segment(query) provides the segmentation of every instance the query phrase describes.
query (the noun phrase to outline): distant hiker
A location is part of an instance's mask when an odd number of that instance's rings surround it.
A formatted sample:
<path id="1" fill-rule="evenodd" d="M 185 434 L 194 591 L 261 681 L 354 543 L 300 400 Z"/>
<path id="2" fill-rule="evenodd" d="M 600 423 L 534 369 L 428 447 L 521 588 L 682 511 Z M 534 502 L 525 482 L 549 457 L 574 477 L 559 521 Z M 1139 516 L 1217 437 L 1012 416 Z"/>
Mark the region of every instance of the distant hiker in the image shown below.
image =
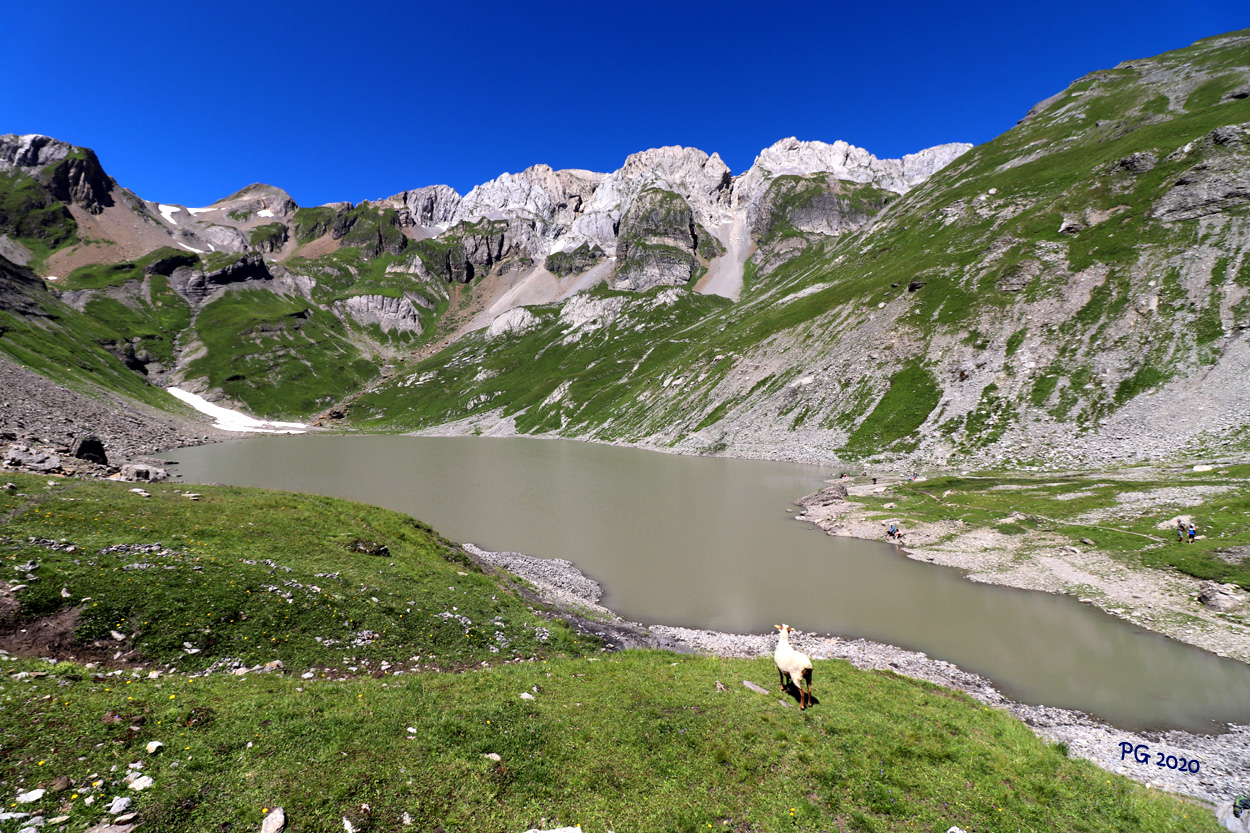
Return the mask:
<path id="1" fill-rule="evenodd" d="M 1192 544 L 1194 542 L 1196 535 L 1196 531 L 1195 526 L 1191 523 L 1188 529 L 1188 542 Z"/>
<path id="2" fill-rule="evenodd" d="M 872 479 L 873 485 L 877 485 L 878 480 L 877 477 L 873 477 Z"/>
<path id="3" fill-rule="evenodd" d="M 887 537 L 892 539 L 896 538 L 898 532 L 895 524 L 891 523 L 887 532 Z"/>
<path id="4" fill-rule="evenodd" d="M 1178 542 L 1183 543 L 1185 538 L 1185 525 L 1182 519 L 1177 519 L 1177 526 Z"/>

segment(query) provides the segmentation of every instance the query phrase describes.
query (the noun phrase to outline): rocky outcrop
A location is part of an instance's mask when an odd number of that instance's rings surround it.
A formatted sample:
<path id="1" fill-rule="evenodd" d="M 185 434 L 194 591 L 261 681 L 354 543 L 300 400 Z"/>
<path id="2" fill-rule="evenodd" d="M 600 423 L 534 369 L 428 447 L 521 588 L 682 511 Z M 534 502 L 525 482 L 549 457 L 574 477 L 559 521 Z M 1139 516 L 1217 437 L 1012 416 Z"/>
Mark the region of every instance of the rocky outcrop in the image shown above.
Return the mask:
<path id="1" fill-rule="evenodd" d="M 1193 149 L 1201 159 L 1178 178 L 1172 188 L 1159 199 L 1153 209 L 1153 216 L 1166 222 L 1192 219 L 1226 211 L 1250 203 L 1250 123 L 1220 127 L 1212 131 Z"/>
<path id="2" fill-rule="evenodd" d="M 778 232 L 787 231 L 835 236 L 859 228 L 884 207 L 889 197 L 886 191 L 872 187 L 858 187 L 830 173 L 801 177 L 787 175 L 771 179 L 755 207 L 752 234 L 758 240 L 768 239 Z"/>
<path id="3" fill-rule="evenodd" d="M 669 191 L 652 188 L 639 194 L 622 220 L 617 245 L 617 264 L 613 281 L 614 289 L 645 290 L 658 285 L 679 285 L 689 281 L 699 266 L 695 253 L 702 229 L 696 225 L 691 207 L 681 196 Z"/>
<path id="4" fill-rule="evenodd" d="M 402 192 L 383 201 L 381 205 L 395 207 L 399 214 L 401 224 L 405 227 L 417 226 L 429 229 L 443 229 L 451 225 L 462 198 L 455 190 L 445 185 L 435 185 Z"/>
<path id="5" fill-rule="evenodd" d="M 349 297 L 336 305 L 339 314 L 352 319 L 364 326 L 377 325 L 385 332 L 394 330 L 404 332 L 421 333 L 422 329 L 419 310 L 412 300 L 405 296 L 393 297 L 378 295 L 363 295 Z"/>
<path id="6" fill-rule="evenodd" d="M 194 306 L 199 306 L 210 296 L 219 289 L 228 285 L 251 281 L 272 281 L 274 277 L 264 260 L 259 254 L 252 253 L 244 255 L 217 269 L 204 270 L 191 267 L 181 267 L 173 271 L 170 280 L 171 287 Z"/>
<path id="7" fill-rule="evenodd" d="M 43 314 L 41 306 L 36 299 L 48 295 L 42 280 L 27 268 L 15 264 L 0 255 L 0 310 L 23 316 L 37 316 Z M 0 327 L 0 336 L 4 328 Z"/>
<path id="8" fill-rule="evenodd" d="M 557 251 L 548 255 L 543 263 L 547 270 L 558 277 L 564 278 L 570 275 L 583 273 L 604 259 L 606 255 L 600 247 L 585 243 L 570 251 Z"/>
<path id="9" fill-rule="evenodd" d="M 520 335 L 537 328 L 540 324 L 537 318 L 524 307 L 516 307 L 496 317 L 487 328 L 487 338 L 492 340 L 511 335 Z"/>
<path id="10" fill-rule="evenodd" d="M 104 171 L 93 151 L 37 134 L 19 136 L 11 135 L 0 136 L 0 170 L 18 170 L 30 176 L 46 188 L 55 199 L 80 206 L 95 214 L 114 204 L 111 194 L 115 183 Z"/>
<path id="11" fill-rule="evenodd" d="M 686 202 L 695 220 L 704 226 L 713 227 L 732 220 L 730 193 L 732 182 L 731 172 L 717 154 L 708 154 L 698 149 L 672 146 L 635 153 L 627 158 L 622 168 L 604 178 L 580 217 L 572 224 L 577 240 L 587 240 L 598 245 L 609 254 L 616 254 L 616 240 L 619 224 L 638 196 L 650 188 L 678 194 Z"/>
<path id="12" fill-rule="evenodd" d="M 972 144 L 954 143 L 935 146 L 899 159 L 879 159 L 866 150 L 839 140 L 831 144 L 817 141 L 802 141 L 791 137 L 779 141 L 759 154 L 750 169 L 733 184 L 733 202 L 753 226 L 757 221 L 758 205 L 771 181 L 780 176 L 806 177 L 819 173 L 831 174 L 836 179 L 872 185 L 902 195 L 922 183 L 970 149 Z"/>
<path id="13" fill-rule="evenodd" d="M 452 222 L 471 222 L 481 220 L 519 219 L 528 221 L 534 232 L 534 239 L 522 241 L 532 254 L 548 252 L 552 244 L 565 238 L 605 178 L 604 174 L 581 170 L 556 170 L 541 164 L 530 167 L 518 174 L 506 173 L 491 181 L 475 187 L 461 200 Z"/>

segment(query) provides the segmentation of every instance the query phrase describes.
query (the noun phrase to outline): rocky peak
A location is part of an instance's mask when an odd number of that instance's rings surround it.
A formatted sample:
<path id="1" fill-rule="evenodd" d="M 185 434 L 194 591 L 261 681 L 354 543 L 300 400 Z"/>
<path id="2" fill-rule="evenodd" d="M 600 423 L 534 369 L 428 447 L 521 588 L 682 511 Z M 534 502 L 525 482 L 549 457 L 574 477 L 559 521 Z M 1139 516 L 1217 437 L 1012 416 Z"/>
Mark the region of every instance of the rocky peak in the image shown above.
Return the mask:
<path id="1" fill-rule="evenodd" d="M 17 170 L 35 179 L 60 201 L 81 206 L 92 213 L 99 213 L 105 208 L 114 204 L 110 193 L 114 186 L 113 180 L 105 174 L 94 152 L 46 136 L 35 134 L 20 136 L 9 134 L 0 137 L 0 171 Z"/>
<path id="2" fill-rule="evenodd" d="M 227 209 L 238 215 L 256 216 L 264 220 L 272 218 L 289 219 L 299 207 L 292 197 L 282 189 L 262 183 L 253 183 L 230 196 L 213 204 L 214 208 Z"/>
<path id="3" fill-rule="evenodd" d="M 944 144 L 896 159 L 879 159 L 868 151 L 840 140 L 830 144 L 818 141 L 803 141 L 790 137 L 779 141 L 759 154 L 750 169 L 734 182 L 733 201 L 736 207 L 746 212 L 748 221 L 754 225 L 756 207 L 770 181 L 784 175 L 809 176 L 819 173 L 829 173 L 841 180 L 873 185 L 902 195 L 920 184 L 971 148 L 971 144 L 961 143 Z"/>
<path id="4" fill-rule="evenodd" d="M 462 201 L 456 213 L 456 220 L 503 219 L 507 212 L 524 214 L 530 218 L 550 222 L 567 227 L 605 178 L 604 174 L 581 170 L 553 170 L 549 165 L 539 164 L 526 169 L 518 174 L 506 173 L 491 181 L 475 187 Z"/>
<path id="5" fill-rule="evenodd" d="M 710 155 L 695 148 L 671 146 L 635 153 L 627 158 L 622 168 L 607 176 L 595 192 L 582 215 L 574 224 L 575 235 L 599 245 L 607 251 L 614 252 L 620 220 L 638 196 L 647 189 L 656 189 L 673 193 L 683 198 L 690 208 L 696 221 L 705 226 L 713 227 L 732 220 L 730 201 L 732 178 L 729 168 L 716 153 Z"/>
<path id="6" fill-rule="evenodd" d="M 382 201 L 382 205 L 396 208 L 399 212 L 401 224 L 405 226 L 418 226 L 426 228 L 445 228 L 451 225 L 462 198 L 455 190 L 446 185 L 439 184 L 402 192 Z"/>

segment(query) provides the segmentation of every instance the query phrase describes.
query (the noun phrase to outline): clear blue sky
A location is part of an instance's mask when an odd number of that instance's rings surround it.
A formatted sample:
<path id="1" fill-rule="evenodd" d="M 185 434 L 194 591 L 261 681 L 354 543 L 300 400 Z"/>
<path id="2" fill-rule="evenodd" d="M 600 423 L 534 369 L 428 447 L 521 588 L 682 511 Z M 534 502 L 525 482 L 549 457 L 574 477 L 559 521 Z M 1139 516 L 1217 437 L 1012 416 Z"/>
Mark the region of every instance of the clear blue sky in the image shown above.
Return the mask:
<path id="1" fill-rule="evenodd" d="M 1243 0 L 1110 0 L 1079 4 L 983 2 L 957 3 L 712 2 L 428 2 L 219 0 L 209 3 L 45 0 L 7 4 L 0 33 L 0 133 L 42 133 L 95 149 L 109 174 L 144 198 L 190 205 L 205 205 L 257 180 L 285 188 L 302 205 L 381 198 L 409 188 L 445 182 L 465 194 L 474 184 L 538 163 L 611 172 L 632 152 L 674 143 L 718 152 L 736 174 L 748 168 L 759 150 L 786 136 L 857 144 L 882 157 L 895 157 L 946 141 L 984 142 L 1012 127 L 1031 105 L 1089 72 L 1187 45 L 1198 39 L 1250 26 L 1250 5 Z"/>

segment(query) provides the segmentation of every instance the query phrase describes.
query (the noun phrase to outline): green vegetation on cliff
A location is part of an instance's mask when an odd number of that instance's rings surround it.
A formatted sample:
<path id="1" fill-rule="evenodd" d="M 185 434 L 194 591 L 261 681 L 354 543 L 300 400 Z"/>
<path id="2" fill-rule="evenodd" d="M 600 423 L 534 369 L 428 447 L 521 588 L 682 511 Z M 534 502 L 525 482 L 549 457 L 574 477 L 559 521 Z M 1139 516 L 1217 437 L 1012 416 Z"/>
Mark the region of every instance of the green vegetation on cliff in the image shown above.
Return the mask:
<path id="1" fill-rule="evenodd" d="M 260 288 L 229 292 L 200 309 L 191 329 L 207 351 L 187 364 L 186 375 L 204 377 L 209 385 L 246 404 L 253 412 L 275 417 L 302 417 L 328 406 L 376 375 L 377 363 L 365 357 L 347 336 L 345 324 L 334 314 L 298 296 L 283 296 Z"/>

